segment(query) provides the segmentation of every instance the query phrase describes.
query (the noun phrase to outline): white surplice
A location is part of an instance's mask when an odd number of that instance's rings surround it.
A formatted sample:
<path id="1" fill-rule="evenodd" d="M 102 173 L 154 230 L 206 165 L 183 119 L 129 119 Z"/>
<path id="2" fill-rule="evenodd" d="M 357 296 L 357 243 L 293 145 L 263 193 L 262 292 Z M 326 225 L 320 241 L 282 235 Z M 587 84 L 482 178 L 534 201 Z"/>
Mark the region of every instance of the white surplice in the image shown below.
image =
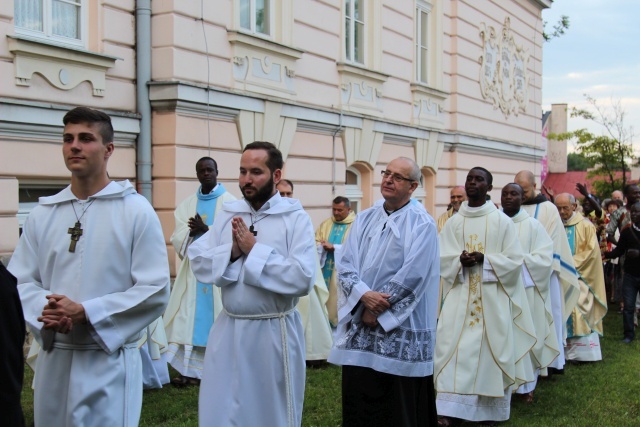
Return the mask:
<path id="1" fill-rule="evenodd" d="M 411 203 L 388 215 L 383 207 L 383 201 L 379 201 L 375 206 L 358 214 L 344 245 L 342 255 L 336 258 L 338 271 L 339 291 L 338 317 L 339 321 L 334 347 L 328 360 L 333 364 L 367 367 L 379 372 L 406 377 L 425 377 L 433 374 L 433 361 L 438 302 L 440 267 L 437 228 L 434 220 L 421 206 Z M 378 317 L 379 326 L 375 328 L 365 327 L 361 320 L 364 306 L 359 299 L 370 290 L 390 294 L 389 302 L 392 306 Z"/>
<path id="2" fill-rule="evenodd" d="M 170 300 L 163 318 L 169 346 L 164 359 L 183 376 L 201 379 L 203 366 L 205 347 L 193 345 L 193 334 L 196 314 L 197 282 L 193 273 L 186 253 L 189 246 L 195 239 L 189 236 L 190 230 L 188 224 L 189 218 L 195 216 L 199 197 L 195 193 L 179 204 L 174 213 L 175 223 L 175 229 L 170 240 L 181 262 L 171 292 Z M 213 319 L 217 318 L 222 309 L 222 305 L 219 288 L 213 287 Z M 226 191 L 216 199 L 215 211 L 219 212 L 224 202 L 237 199 Z"/>
<path id="3" fill-rule="evenodd" d="M 35 425 L 136 426 L 139 420 L 142 400 L 142 375 L 140 355 L 137 345 L 142 330 L 161 315 L 167 304 L 169 293 L 169 273 L 165 243 L 158 217 L 146 199 L 137 193 L 128 181 L 111 183 L 83 203 L 78 202 L 69 186 L 54 196 L 42 198 L 25 223 L 23 234 L 8 267 L 17 278 L 26 321 L 35 338 L 42 347 L 37 358 L 34 385 Z M 75 325 L 69 334 L 61 334 L 42 329 L 42 323 L 36 321 L 47 301 L 45 295 L 62 294 L 83 305 L 89 323 Z M 83 232 L 73 253 L 69 251 L 70 237 L 67 231 L 78 221 L 71 202 L 81 218 Z"/>
<path id="4" fill-rule="evenodd" d="M 211 329 L 205 356 L 205 364 L 199 399 L 199 421 L 201 426 L 249 426 L 258 423 L 276 426 L 297 426 L 301 425 L 305 378 L 305 349 L 302 323 L 299 314 L 295 309 L 299 297 L 310 293 L 316 274 L 316 255 L 311 222 L 298 200 L 285 198 L 276 193 L 256 213 L 245 200 L 224 203 L 222 211 L 217 213 L 212 229 L 187 249 L 192 269 L 199 281 L 213 283 L 220 288 L 224 309 Z M 257 242 L 249 254 L 230 263 L 232 244 L 231 219 L 240 216 L 247 226 L 254 224 Z"/>

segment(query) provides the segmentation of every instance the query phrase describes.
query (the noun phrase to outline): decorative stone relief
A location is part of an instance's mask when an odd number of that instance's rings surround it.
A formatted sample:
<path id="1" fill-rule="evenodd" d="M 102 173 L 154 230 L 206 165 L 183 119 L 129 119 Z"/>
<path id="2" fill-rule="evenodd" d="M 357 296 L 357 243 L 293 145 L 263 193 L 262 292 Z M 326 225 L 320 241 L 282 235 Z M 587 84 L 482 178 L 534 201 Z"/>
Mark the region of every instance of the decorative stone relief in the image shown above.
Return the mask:
<path id="1" fill-rule="evenodd" d="M 511 31 L 509 17 L 506 17 L 499 37 L 495 28 L 482 23 L 480 29 L 480 34 L 483 44 L 483 53 L 479 59 L 480 65 L 480 87 L 483 98 L 491 102 L 496 109 L 500 109 L 507 118 L 512 112 L 515 116 L 525 111 L 529 97 L 529 82 L 530 78 L 527 66 L 530 56 L 522 45 L 518 46 Z"/>
<path id="2" fill-rule="evenodd" d="M 234 88 L 273 96 L 288 97 L 295 94 L 295 63 L 302 55 L 303 51 L 255 36 L 234 31 L 228 31 L 228 37 L 233 53 L 233 64 Z"/>
<path id="3" fill-rule="evenodd" d="M 94 96 L 103 96 L 106 88 L 106 71 L 115 65 L 115 61 L 119 58 L 91 52 L 49 44 L 28 38 L 13 36 L 9 36 L 9 49 L 14 55 L 15 81 L 17 86 L 30 86 L 33 73 L 41 74 L 52 86 L 62 90 L 69 90 L 74 88 L 84 81 L 91 82 Z"/>
<path id="4" fill-rule="evenodd" d="M 411 88 L 413 95 L 413 104 L 412 123 L 416 125 L 439 128 L 443 128 L 444 124 L 444 102 L 449 94 L 426 86 L 419 83 L 412 83 Z"/>
<path id="5" fill-rule="evenodd" d="M 338 63 L 337 69 L 340 74 L 341 82 L 340 86 L 341 90 L 341 106 L 344 111 L 348 111 L 379 115 L 382 113 L 382 107 L 383 91 L 382 87 L 388 76 L 384 74 L 349 64 L 343 63 Z"/>

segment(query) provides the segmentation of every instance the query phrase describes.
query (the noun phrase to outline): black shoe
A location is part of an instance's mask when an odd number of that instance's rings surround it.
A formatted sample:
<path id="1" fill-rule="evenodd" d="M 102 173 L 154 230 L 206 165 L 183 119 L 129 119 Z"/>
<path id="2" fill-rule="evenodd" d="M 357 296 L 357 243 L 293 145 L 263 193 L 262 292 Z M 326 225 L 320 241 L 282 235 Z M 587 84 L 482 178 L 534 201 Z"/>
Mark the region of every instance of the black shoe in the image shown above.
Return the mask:
<path id="1" fill-rule="evenodd" d="M 627 337 L 620 341 L 626 344 L 632 343 L 631 342 L 634 340 L 631 338 Z"/>

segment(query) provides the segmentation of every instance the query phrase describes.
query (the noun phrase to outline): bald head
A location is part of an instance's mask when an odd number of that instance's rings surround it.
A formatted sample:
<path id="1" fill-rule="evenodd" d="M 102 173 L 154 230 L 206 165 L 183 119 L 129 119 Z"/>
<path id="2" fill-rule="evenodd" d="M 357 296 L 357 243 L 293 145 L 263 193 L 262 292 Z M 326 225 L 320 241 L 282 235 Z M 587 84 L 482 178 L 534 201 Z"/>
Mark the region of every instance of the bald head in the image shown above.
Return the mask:
<path id="1" fill-rule="evenodd" d="M 555 197 L 554 201 L 559 213 L 562 220 L 565 221 L 569 220 L 573 214 L 577 206 L 575 197 L 569 193 L 561 193 Z"/>
<path id="2" fill-rule="evenodd" d="M 526 170 L 522 170 L 515 175 L 514 182 L 521 186 L 524 193 L 524 202 L 531 200 L 536 197 L 536 187 L 535 178 L 534 174 L 530 171 Z"/>
<path id="3" fill-rule="evenodd" d="M 456 186 L 451 189 L 450 194 L 450 201 L 452 209 L 456 212 L 458 211 L 463 201 L 467 200 L 466 194 L 466 190 L 465 192 L 464 186 Z"/>

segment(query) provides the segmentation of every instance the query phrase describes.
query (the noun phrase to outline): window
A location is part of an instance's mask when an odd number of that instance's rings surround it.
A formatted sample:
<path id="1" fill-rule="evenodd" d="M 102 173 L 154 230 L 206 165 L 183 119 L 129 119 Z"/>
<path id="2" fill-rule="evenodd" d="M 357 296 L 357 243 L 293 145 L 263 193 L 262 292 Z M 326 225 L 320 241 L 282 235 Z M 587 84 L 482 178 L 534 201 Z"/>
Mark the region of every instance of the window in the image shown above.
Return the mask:
<path id="1" fill-rule="evenodd" d="M 359 64 L 364 64 L 364 46 L 365 30 L 363 4 L 365 0 L 345 0 L 345 49 L 347 61 Z"/>
<path id="2" fill-rule="evenodd" d="M 429 63 L 429 17 L 431 10 L 430 5 L 422 2 L 418 2 L 416 10 L 416 25 L 415 44 L 416 50 L 415 54 L 416 74 L 416 80 L 421 83 L 429 83 L 428 79 Z"/>
<path id="3" fill-rule="evenodd" d="M 83 10 L 85 0 L 14 0 L 14 16 L 16 31 L 21 34 L 35 37 L 46 38 L 53 41 L 82 46 L 85 38 Z"/>
<path id="4" fill-rule="evenodd" d="M 19 204 L 17 217 L 21 234 L 23 225 L 33 208 L 38 205 L 38 201 L 40 197 L 52 196 L 56 194 L 66 187 L 66 184 L 44 183 L 35 184 L 31 183 L 26 185 L 20 185 L 19 190 Z"/>
<path id="5" fill-rule="evenodd" d="M 270 36 L 272 35 L 271 29 L 272 25 L 271 21 L 272 15 L 271 6 L 271 0 L 240 0 L 240 27 L 245 30 L 255 33 Z"/>
<path id="6" fill-rule="evenodd" d="M 346 169 L 345 185 L 345 195 L 350 201 L 351 208 L 356 214 L 360 211 L 363 194 L 361 186 L 361 176 L 358 170 L 354 168 L 350 167 Z"/>

